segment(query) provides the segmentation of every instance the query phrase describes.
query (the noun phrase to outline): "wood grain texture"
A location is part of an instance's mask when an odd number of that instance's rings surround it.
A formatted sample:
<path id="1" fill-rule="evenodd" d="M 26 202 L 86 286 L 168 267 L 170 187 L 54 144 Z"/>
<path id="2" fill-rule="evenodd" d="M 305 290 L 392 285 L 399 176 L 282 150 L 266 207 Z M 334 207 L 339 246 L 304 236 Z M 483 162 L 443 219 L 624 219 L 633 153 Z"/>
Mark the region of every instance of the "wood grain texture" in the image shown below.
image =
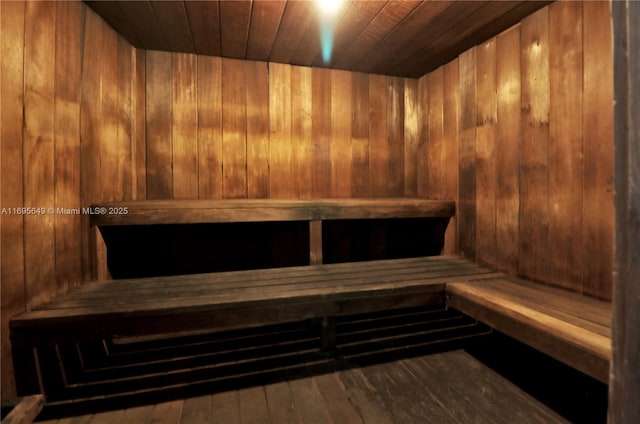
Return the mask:
<path id="1" fill-rule="evenodd" d="M 521 71 L 522 137 L 520 145 L 520 194 L 519 273 L 526 277 L 538 280 L 548 280 L 548 242 L 549 238 L 548 183 L 549 107 L 550 98 L 549 61 L 549 8 L 544 8 L 523 21 L 521 28 Z"/>
<path id="2" fill-rule="evenodd" d="M 404 79 L 404 175 L 403 179 L 404 183 L 403 195 L 409 197 L 413 197 L 417 196 L 417 149 L 419 142 L 419 125 L 420 119 L 419 115 L 418 90 L 418 81 L 415 79 Z"/>
<path id="3" fill-rule="evenodd" d="M 312 72 L 310 68 L 293 66 L 291 70 L 291 109 L 284 114 L 291 119 L 291 140 L 295 140 L 291 153 L 291 174 L 293 190 L 292 194 L 294 198 L 308 198 L 312 197 L 313 165 L 312 113 Z M 297 119 L 293 119 L 295 113 Z"/>
<path id="4" fill-rule="evenodd" d="M 333 70 L 331 73 L 331 143 L 330 147 L 331 165 L 331 184 L 330 197 L 351 197 L 351 170 L 352 158 L 351 136 L 352 82 L 351 73 L 345 71 Z"/>
<path id="5" fill-rule="evenodd" d="M 129 199 L 133 198 L 135 187 L 134 181 L 135 175 L 134 165 L 135 161 L 134 151 L 135 147 L 135 133 L 133 116 L 134 112 L 133 108 L 135 104 L 134 99 L 134 82 L 135 50 L 120 35 L 117 39 L 117 103 L 116 107 L 117 133 L 117 143 L 118 149 L 116 157 L 117 163 L 119 164 L 118 169 L 121 174 L 122 184 L 120 198 L 125 199 Z"/>
<path id="6" fill-rule="evenodd" d="M 496 148 L 497 96 L 496 77 L 496 42 L 494 38 L 477 47 L 477 106 L 476 153 L 476 258 L 482 262 L 495 266 L 496 257 Z"/>
<path id="7" fill-rule="evenodd" d="M 429 79 L 427 74 L 418 80 L 418 91 L 419 113 L 420 118 L 418 131 L 419 139 L 417 149 L 417 190 L 418 196 L 425 197 L 429 196 L 429 126 L 430 122 L 429 117 Z"/>
<path id="8" fill-rule="evenodd" d="M 92 216 L 92 224 L 97 226 L 106 225 L 148 225 L 152 224 L 220 222 L 263 222 L 283 220 L 300 220 L 331 219 L 434 217 L 451 217 L 455 211 L 455 203 L 451 201 L 401 198 L 371 199 L 355 199 L 318 199 L 314 200 L 240 199 L 222 201 L 200 200 L 195 201 L 183 200 L 164 200 L 119 202 L 96 205 L 110 209 L 127 208 L 127 214 L 98 214 Z"/>
<path id="9" fill-rule="evenodd" d="M 584 29 L 583 31 L 584 55 L 583 81 L 584 91 L 583 105 L 584 165 L 583 222 L 582 244 L 584 248 L 583 275 L 582 290 L 586 294 L 610 300 L 612 296 L 614 213 L 613 192 L 613 124 L 613 62 L 601 58 L 612 57 L 611 6 L 607 1 L 586 2 L 583 6 Z"/>
<path id="10" fill-rule="evenodd" d="M 197 101 L 198 107 L 198 199 L 213 199 L 222 198 L 222 167 L 223 163 L 222 148 L 222 69 L 220 58 L 200 56 L 197 61 L 198 71 L 197 79 L 198 83 Z"/>
<path id="11" fill-rule="evenodd" d="M 22 65 L 24 58 L 24 25 L 25 3 L 13 2 L 1 2 L 0 7 L 0 46 L 3 56 L 0 62 L 0 117 L 1 121 L 0 132 L 1 190 L 0 194 L 3 208 L 24 206 L 23 184 L 23 133 L 24 69 Z M 8 215 L 2 214 L 0 230 L 0 256 L 2 263 L 0 270 L 1 286 L 1 365 L 3 370 L 1 382 L 2 400 L 15 397 L 16 393 L 10 344 L 8 323 L 10 318 L 24 311 L 26 307 L 24 266 L 24 215 Z"/>
<path id="12" fill-rule="evenodd" d="M 605 330 L 610 325 L 607 319 L 610 314 L 610 304 L 600 302 L 603 317 L 608 323 L 597 326 L 592 325 L 592 317 L 584 318 L 584 311 L 592 300 L 586 297 L 584 304 L 570 292 L 561 290 L 536 290 L 535 283 L 518 287 L 518 283 L 500 280 L 487 280 L 478 285 L 472 282 L 448 284 L 447 289 L 451 297 L 451 305 L 457 309 L 487 323 L 495 328 L 532 346 L 604 382 L 608 381 L 608 370 L 611 357 L 611 339 L 601 327 Z M 572 309 L 566 309 L 565 295 L 576 303 Z"/>
<path id="13" fill-rule="evenodd" d="M 428 154 L 427 163 L 431 165 L 427 169 L 427 178 L 429 186 L 428 192 L 430 197 L 438 199 L 442 199 L 444 195 L 444 177 L 443 175 L 445 167 L 439 164 L 443 164 L 443 153 L 444 149 L 443 130 L 444 117 L 443 112 L 443 68 L 438 68 L 428 75 L 428 119 L 429 123 L 428 128 Z"/>
<path id="14" fill-rule="evenodd" d="M 181 54 L 172 54 L 172 76 L 171 80 L 172 94 L 172 124 L 171 129 L 173 166 L 172 181 L 173 192 L 172 197 L 178 199 L 198 199 L 198 142 L 197 131 L 198 127 L 197 100 L 197 61 L 195 55 Z"/>
<path id="15" fill-rule="evenodd" d="M 54 165 L 55 116 L 49 112 L 55 107 L 55 34 L 56 8 L 54 3 L 28 3 L 25 5 L 24 72 L 25 83 L 24 90 L 23 176 L 24 186 L 24 203 L 26 207 L 52 208 L 55 204 Z M 49 283 L 49 279 L 55 276 L 55 241 L 54 214 L 24 216 L 25 289 L 27 305 L 36 305 L 42 303 L 55 294 L 57 288 Z"/>
<path id="16" fill-rule="evenodd" d="M 269 109 L 270 105 L 268 64 L 262 62 L 253 62 L 248 64 L 246 72 L 247 130 L 247 192 L 248 198 L 264 198 L 269 197 L 269 164 L 268 160 L 269 144 L 269 130 L 270 118 Z"/>
<path id="17" fill-rule="evenodd" d="M 393 77 L 388 79 L 387 116 L 387 141 L 389 148 L 389 160 L 387 166 L 387 177 L 385 193 L 389 196 L 402 196 L 404 189 L 404 118 L 405 114 L 404 107 L 404 79 L 397 77 Z"/>
<path id="18" fill-rule="evenodd" d="M 445 164 L 458 163 L 459 151 L 459 137 L 458 133 L 459 123 L 459 65 L 458 60 L 454 60 L 443 67 L 443 84 L 444 88 L 443 97 L 443 140 L 442 163 Z M 457 207 L 459 202 L 459 173 L 457 167 L 443 166 L 442 177 L 443 175 L 443 199 L 455 200 Z M 445 245 L 443 249 L 443 254 L 454 254 L 458 252 L 458 219 L 456 215 L 450 219 L 445 234 Z"/>
<path id="19" fill-rule="evenodd" d="M 173 191 L 172 158 L 172 61 L 170 53 L 154 51 L 146 51 L 146 137 L 147 179 L 146 183 L 147 199 L 171 198 Z"/>
<path id="20" fill-rule="evenodd" d="M 520 180 L 519 176 L 521 128 L 521 108 L 520 27 L 516 26 L 496 38 L 496 48 L 497 118 L 495 148 L 496 174 L 496 266 L 512 274 L 517 274 L 519 258 L 519 208 L 520 200 L 519 196 Z"/>
<path id="21" fill-rule="evenodd" d="M 312 71 L 312 127 L 313 149 L 313 173 L 312 177 L 313 197 L 320 198 L 330 197 L 331 187 L 331 76 L 331 70 L 315 68 Z"/>
<path id="22" fill-rule="evenodd" d="M 583 102 L 582 79 L 583 74 L 582 15 L 582 3 L 557 3 L 549 6 L 550 86 L 549 151 L 549 278 L 555 284 L 581 291 L 582 281 L 583 247 L 581 243 L 583 207 L 583 135 L 582 112 Z"/>
<path id="23" fill-rule="evenodd" d="M 146 198 L 146 119 L 145 113 L 146 103 L 146 98 L 145 94 L 146 88 L 145 72 L 146 52 L 140 49 L 136 49 L 134 55 L 133 74 L 132 78 L 133 90 L 133 126 L 132 130 L 134 133 L 132 147 L 132 199 L 142 199 Z"/>
<path id="24" fill-rule="evenodd" d="M 269 158 L 270 173 L 269 178 L 269 195 L 273 198 L 284 198 L 291 197 L 292 158 L 292 140 L 291 136 L 292 126 L 292 103 L 291 66 L 272 63 L 269 66 L 269 118 L 270 125 Z"/>
<path id="25" fill-rule="evenodd" d="M 223 198 L 247 198 L 246 145 L 246 97 L 245 84 L 246 80 L 245 69 L 241 61 L 230 59 L 222 59 L 222 101 L 224 106 L 222 110 L 222 123 L 224 130 L 222 136 L 222 156 Z"/>
<path id="26" fill-rule="evenodd" d="M 459 57 L 459 81 L 460 99 L 459 170 L 459 204 L 458 208 L 459 216 L 459 248 L 462 255 L 469 258 L 475 258 L 476 254 L 476 129 L 476 48 L 472 48 Z"/>
<path id="27" fill-rule="evenodd" d="M 616 101 L 614 115 L 615 171 L 615 266 L 613 306 L 613 363 L 611 371 L 609 398 L 609 421 L 614 424 L 639 421 L 640 417 L 637 401 L 640 390 L 638 375 L 640 329 L 637 324 L 640 299 L 638 282 L 640 278 L 640 263 L 638 256 L 640 245 L 638 238 L 640 231 L 640 193 L 638 189 L 640 182 L 640 129 L 637 117 L 640 113 L 640 75 L 637 71 L 640 67 L 640 4 L 632 1 L 612 2 L 614 48 L 614 93 Z"/>
<path id="28" fill-rule="evenodd" d="M 82 5 L 71 3 L 63 3 L 56 6 L 56 20 L 58 27 L 56 32 L 55 119 L 55 208 L 79 208 L 81 204 L 80 181 L 80 101 L 81 86 L 77 82 L 81 80 L 81 53 L 83 10 Z M 65 293 L 68 288 L 78 284 L 82 281 L 82 263 L 79 259 L 82 254 L 81 220 L 79 215 L 55 215 L 55 227 L 56 231 L 55 246 L 57 294 Z"/>
<path id="29" fill-rule="evenodd" d="M 369 189 L 371 197 L 385 197 L 390 195 L 387 184 L 390 161 L 390 150 L 388 142 L 387 123 L 389 84 L 388 77 L 376 75 L 369 75 L 369 141 L 370 145 L 369 152 Z"/>
<path id="30" fill-rule="evenodd" d="M 352 90 L 351 94 L 352 98 L 352 108 L 351 121 L 352 138 L 351 142 L 352 172 L 351 179 L 352 197 L 368 197 L 370 192 L 369 187 L 369 81 L 367 74 L 357 73 L 352 74 Z"/>

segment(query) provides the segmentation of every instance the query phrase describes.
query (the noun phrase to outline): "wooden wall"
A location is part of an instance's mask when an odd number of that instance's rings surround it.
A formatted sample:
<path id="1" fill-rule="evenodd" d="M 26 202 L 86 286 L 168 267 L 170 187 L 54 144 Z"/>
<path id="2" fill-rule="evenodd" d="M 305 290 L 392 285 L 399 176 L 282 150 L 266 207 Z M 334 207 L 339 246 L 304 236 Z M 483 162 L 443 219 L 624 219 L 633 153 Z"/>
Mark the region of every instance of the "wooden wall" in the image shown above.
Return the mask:
<path id="1" fill-rule="evenodd" d="M 130 162 L 135 152 L 133 119 L 136 51 L 81 2 L 4 2 L 0 4 L 1 78 L 0 82 L 1 200 L 1 288 L 2 400 L 15 395 L 8 337 L 9 318 L 90 278 L 92 265 L 88 246 L 91 241 L 87 223 L 81 216 L 55 213 L 56 208 L 76 209 L 97 200 L 116 200 L 131 197 L 137 190 Z M 36 214 L 18 214 L 16 208 L 43 208 Z"/>
<path id="2" fill-rule="evenodd" d="M 146 103 L 146 161 L 140 161 L 139 173 L 146 172 L 145 184 L 137 187 L 139 197 L 151 199 L 274 198 L 385 197 L 419 194 L 416 154 L 418 142 L 417 80 L 296 66 L 154 51 L 147 51 L 144 92 Z"/>
<path id="3" fill-rule="evenodd" d="M 458 196 L 459 253 L 509 272 L 609 300 L 612 294 L 613 224 L 613 108 L 612 41 L 609 2 L 557 2 L 528 17 L 519 25 L 465 52 L 456 60 L 421 78 L 418 83 L 422 112 L 421 137 L 426 143 L 427 194 L 436 197 Z"/>

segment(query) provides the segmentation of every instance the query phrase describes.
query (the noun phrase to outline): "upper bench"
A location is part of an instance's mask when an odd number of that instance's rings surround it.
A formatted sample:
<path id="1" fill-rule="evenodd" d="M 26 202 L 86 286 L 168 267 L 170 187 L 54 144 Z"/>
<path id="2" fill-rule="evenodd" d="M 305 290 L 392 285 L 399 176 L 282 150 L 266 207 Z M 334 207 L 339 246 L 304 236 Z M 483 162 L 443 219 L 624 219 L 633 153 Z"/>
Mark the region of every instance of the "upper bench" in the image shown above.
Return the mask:
<path id="1" fill-rule="evenodd" d="M 98 204 L 92 207 L 91 224 L 96 226 L 211 223 L 238 222 L 303 221 L 400 218 L 445 218 L 455 216 L 455 202 L 412 198 L 369 198 L 367 199 L 316 199 L 312 200 L 246 199 L 222 200 L 153 200 L 131 201 Z"/>

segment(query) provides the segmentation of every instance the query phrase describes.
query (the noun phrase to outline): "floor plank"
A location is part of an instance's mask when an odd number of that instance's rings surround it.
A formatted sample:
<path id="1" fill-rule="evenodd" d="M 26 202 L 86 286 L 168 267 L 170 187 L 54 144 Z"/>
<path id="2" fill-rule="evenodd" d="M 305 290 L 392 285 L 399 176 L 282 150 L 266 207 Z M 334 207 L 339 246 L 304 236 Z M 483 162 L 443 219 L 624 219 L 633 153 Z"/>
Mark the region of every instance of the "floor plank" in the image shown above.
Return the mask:
<path id="1" fill-rule="evenodd" d="M 66 424 L 135 423 L 174 424 L 196 423 L 255 424 L 259 423 L 288 424 L 330 423 L 339 424 L 406 424 L 426 422 L 495 424 L 513 422 L 525 424 L 564 423 L 568 421 L 492 370 L 464 351 L 455 350 L 357 368 L 349 368 L 344 363 L 338 371 L 256 386 L 152 405 L 59 419 L 57 423 Z"/>

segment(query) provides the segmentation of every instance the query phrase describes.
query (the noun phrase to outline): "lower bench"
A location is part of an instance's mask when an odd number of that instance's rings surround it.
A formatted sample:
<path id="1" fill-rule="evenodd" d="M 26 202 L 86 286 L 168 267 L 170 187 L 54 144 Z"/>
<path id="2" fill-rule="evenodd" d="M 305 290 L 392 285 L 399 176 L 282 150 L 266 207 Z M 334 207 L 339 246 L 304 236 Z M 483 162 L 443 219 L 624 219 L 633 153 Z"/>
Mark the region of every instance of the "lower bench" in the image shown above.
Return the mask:
<path id="1" fill-rule="evenodd" d="M 444 302 L 446 282 L 499 277 L 503 275 L 464 259 L 453 257 L 416 258 L 216 273 L 194 275 L 106 281 L 88 284 L 11 320 L 11 338 L 19 391 L 25 393 L 40 391 L 36 355 L 38 346 L 106 339 L 118 336 L 137 336 L 207 329 L 226 329 L 333 316 L 439 303 Z M 332 341 L 332 324 L 328 319 L 322 339 L 329 346 Z"/>
<path id="2" fill-rule="evenodd" d="M 603 382 L 608 384 L 609 368 L 612 353 L 611 342 L 611 304 L 571 292 L 525 281 L 520 279 L 503 277 L 473 281 L 447 283 L 448 305 L 546 354 Z"/>

